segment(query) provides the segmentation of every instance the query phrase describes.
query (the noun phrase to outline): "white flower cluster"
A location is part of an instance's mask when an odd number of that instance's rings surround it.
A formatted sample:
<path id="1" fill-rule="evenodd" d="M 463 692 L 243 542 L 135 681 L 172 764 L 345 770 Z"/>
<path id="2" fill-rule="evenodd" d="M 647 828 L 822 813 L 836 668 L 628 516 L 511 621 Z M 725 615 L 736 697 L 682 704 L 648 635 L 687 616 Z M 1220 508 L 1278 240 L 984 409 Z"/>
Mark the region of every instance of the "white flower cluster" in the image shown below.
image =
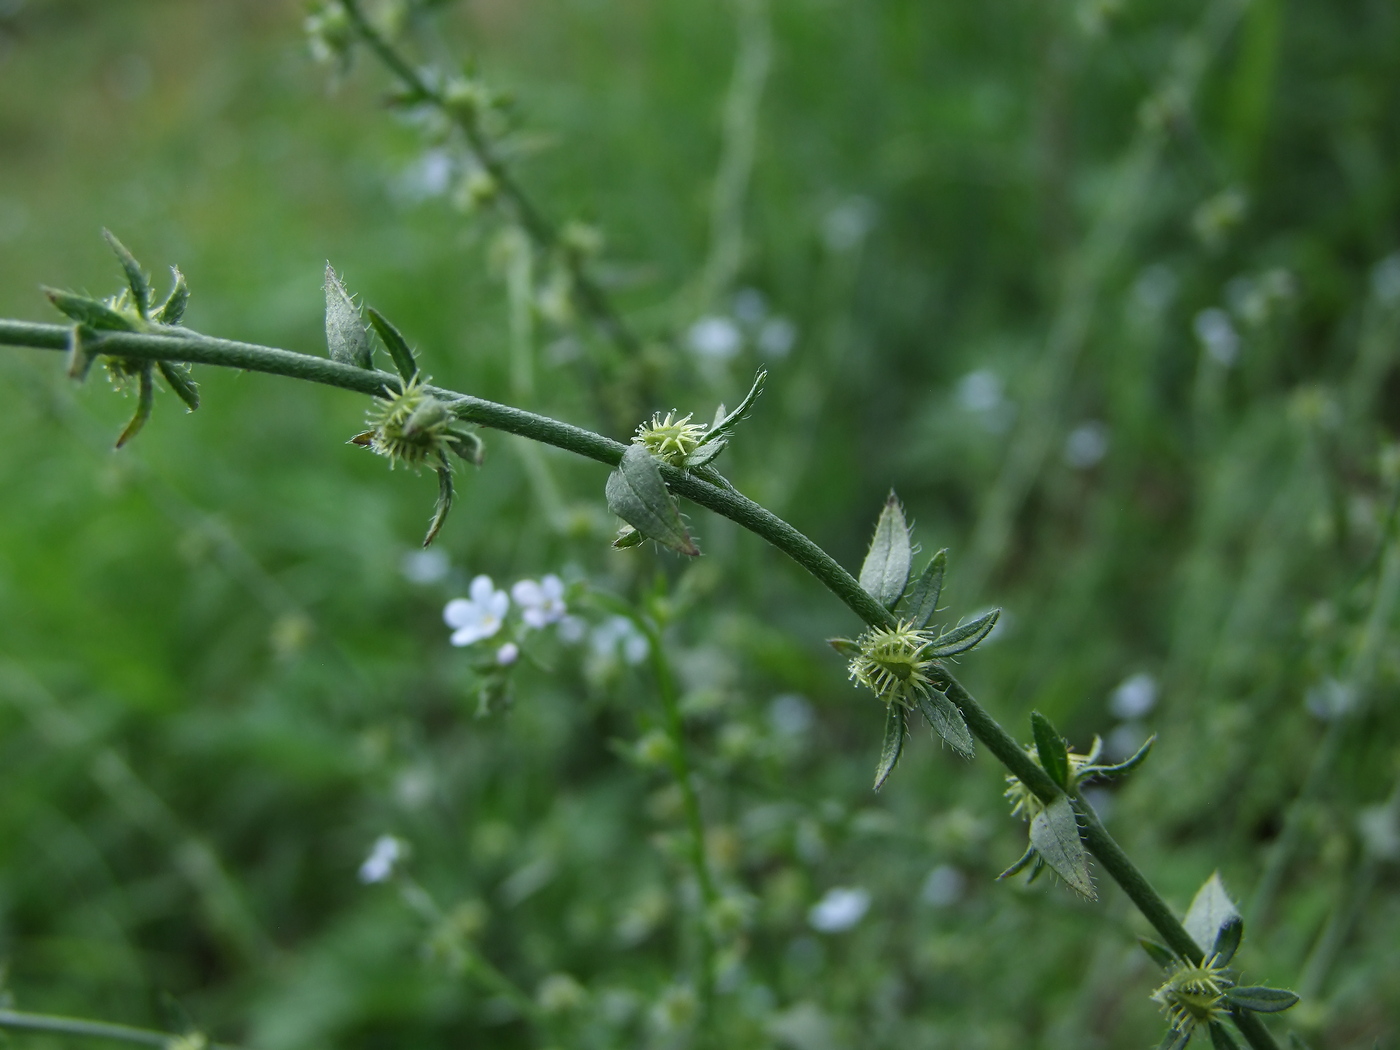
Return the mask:
<path id="1" fill-rule="evenodd" d="M 512 586 L 510 593 L 496 589 L 491 577 L 483 574 L 475 577 L 469 586 L 467 598 L 452 599 L 444 608 L 444 622 L 452 629 L 451 644 L 458 647 L 468 646 L 496 636 L 505 624 L 513 600 L 519 610 L 522 630 L 540 630 L 557 623 L 565 640 L 574 639 L 581 633 L 573 618 L 568 616 L 564 584 L 556 574 L 547 574 L 541 580 L 523 579 Z M 515 663 L 520 651 L 517 641 L 507 641 L 497 649 L 496 661 L 503 666 Z"/>

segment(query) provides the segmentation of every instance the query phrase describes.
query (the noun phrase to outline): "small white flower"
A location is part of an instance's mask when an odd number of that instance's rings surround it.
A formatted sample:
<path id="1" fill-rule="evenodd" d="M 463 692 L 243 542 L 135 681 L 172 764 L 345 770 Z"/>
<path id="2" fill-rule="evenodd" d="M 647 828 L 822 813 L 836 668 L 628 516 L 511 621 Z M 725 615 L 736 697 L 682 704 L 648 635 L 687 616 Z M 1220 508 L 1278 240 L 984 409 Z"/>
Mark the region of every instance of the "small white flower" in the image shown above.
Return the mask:
<path id="1" fill-rule="evenodd" d="M 393 873 L 395 864 L 402 858 L 403 852 L 401 842 L 391 835 L 383 835 L 376 840 L 369 855 L 360 867 L 358 875 L 361 882 L 368 884 L 380 883 L 388 880 Z"/>
<path id="2" fill-rule="evenodd" d="M 455 646 L 465 646 L 493 636 L 499 631 L 511 601 L 505 591 L 495 589 L 491 577 L 479 574 L 470 584 L 468 599 L 454 599 L 447 604 L 444 610 L 444 622 L 454 630 L 450 642 Z"/>
<path id="3" fill-rule="evenodd" d="M 1089 420 L 1075 427 L 1067 437 L 1064 449 L 1065 460 L 1073 468 L 1084 470 L 1094 467 L 1101 462 L 1107 453 L 1109 444 L 1107 427 L 1099 421 Z"/>
<path id="4" fill-rule="evenodd" d="M 694 323 L 687 332 L 687 341 L 692 351 L 701 357 L 721 361 L 727 360 L 738 354 L 742 346 L 742 335 L 737 325 L 728 317 L 711 315 L 702 318 Z"/>
<path id="5" fill-rule="evenodd" d="M 451 563 L 446 553 L 439 549 L 414 551 L 405 555 L 402 562 L 402 572 L 405 578 L 413 583 L 425 585 L 439 582 L 447 576 L 451 568 Z"/>
<path id="6" fill-rule="evenodd" d="M 1193 331 L 1209 356 L 1225 367 L 1232 367 L 1240 357 L 1241 341 L 1228 314 L 1224 310 L 1214 307 L 1200 311 L 1193 320 Z"/>
<path id="7" fill-rule="evenodd" d="M 592 648 L 599 657 L 610 658 L 620 650 L 623 660 L 630 665 L 638 665 L 646 659 L 650 649 L 648 639 L 628 617 L 618 615 L 608 618 L 595 628 L 591 637 Z"/>
<path id="8" fill-rule="evenodd" d="M 563 599 L 565 586 L 557 575 L 547 574 L 539 582 L 529 579 L 523 579 L 514 585 L 511 592 L 513 599 L 521 609 L 522 619 L 528 627 L 539 629 L 562 620 L 567 612 L 567 606 Z"/>
<path id="9" fill-rule="evenodd" d="M 812 928 L 825 933 L 843 932 L 853 927 L 864 917 L 871 903 L 870 892 L 862 888 L 846 888 L 838 887 L 830 890 L 809 912 L 808 921 Z"/>
<path id="10" fill-rule="evenodd" d="M 519 656 L 520 652 L 519 646 L 513 642 L 507 642 L 497 650 L 496 659 L 497 664 L 501 666 L 508 666 L 516 662 Z"/>
<path id="11" fill-rule="evenodd" d="M 1140 719 L 1149 714 L 1157 702 L 1158 686 L 1153 676 L 1145 672 L 1139 672 L 1128 677 L 1117 686 L 1110 697 L 1109 706 L 1112 713 L 1117 717 L 1126 721 Z"/>

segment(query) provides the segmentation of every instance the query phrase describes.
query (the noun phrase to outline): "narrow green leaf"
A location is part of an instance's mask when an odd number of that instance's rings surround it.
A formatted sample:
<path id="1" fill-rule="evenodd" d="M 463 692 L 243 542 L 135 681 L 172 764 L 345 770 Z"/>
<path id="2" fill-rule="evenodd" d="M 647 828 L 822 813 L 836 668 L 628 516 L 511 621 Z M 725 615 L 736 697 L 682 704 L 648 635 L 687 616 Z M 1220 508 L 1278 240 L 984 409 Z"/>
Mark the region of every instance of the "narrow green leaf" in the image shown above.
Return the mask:
<path id="1" fill-rule="evenodd" d="M 642 545 L 645 541 L 646 537 L 630 525 L 624 525 L 619 530 L 617 536 L 611 545 L 614 549 L 621 550 L 634 548 Z"/>
<path id="2" fill-rule="evenodd" d="M 879 791 L 895 767 L 902 752 L 905 734 L 907 730 L 905 708 L 897 702 L 889 703 L 884 739 L 880 761 L 876 771 L 873 790 Z"/>
<path id="3" fill-rule="evenodd" d="M 1180 1050 L 1188 1045 L 1191 1034 L 1190 1030 L 1182 1031 L 1173 1028 L 1168 1031 L 1159 1045 L 1158 1050 Z"/>
<path id="4" fill-rule="evenodd" d="M 1139 944 L 1158 966 L 1164 969 L 1172 969 L 1178 962 L 1176 955 L 1167 947 L 1156 942 L 1145 938 L 1139 938 Z"/>
<path id="5" fill-rule="evenodd" d="M 766 370 L 759 370 L 750 390 L 738 407 L 731 413 L 725 415 L 721 404 L 714 423 L 706 432 L 699 442 L 702 447 L 715 442 L 729 433 L 747 414 L 761 393 L 768 374 Z"/>
<path id="6" fill-rule="evenodd" d="M 451 466 L 445 455 L 440 454 L 440 463 L 436 468 L 439 484 L 439 494 L 429 528 L 421 545 L 426 548 L 433 542 L 444 524 L 452 505 L 454 497 L 454 486 Z"/>
<path id="7" fill-rule="evenodd" d="M 162 324 L 175 326 L 181 323 L 188 303 L 190 293 L 184 276 L 178 267 L 171 267 L 174 282 L 171 291 L 163 305 L 157 310 L 155 319 Z"/>
<path id="8" fill-rule="evenodd" d="M 874 535 L 860 573 L 859 581 L 862 588 L 888 608 L 892 608 L 902 596 L 908 580 L 912 553 L 908 528 L 902 508 L 896 495 L 891 492 L 879 518 Z"/>
<path id="9" fill-rule="evenodd" d="M 1092 766 L 1084 770 L 1085 779 L 1091 778 L 1098 779 L 1110 779 L 1125 775 L 1135 769 L 1144 762 L 1157 738 L 1154 733 L 1130 758 L 1121 763 L 1107 766 Z"/>
<path id="10" fill-rule="evenodd" d="M 124 272 L 136 308 L 141 317 L 147 317 L 151 301 L 151 288 L 149 280 L 132 254 L 109 230 L 103 229 L 102 234 L 117 257 Z"/>
<path id="11" fill-rule="evenodd" d="M 829 638 L 828 643 L 833 649 L 844 657 L 851 658 L 860 655 L 860 647 L 858 643 L 852 640 L 843 638 Z"/>
<path id="12" fill-rule="evenodd" d="M 1061 796 L 1033 818 L 1030 827 L 1030 841 L 1039 856 L 1074 890 L 1090 900 L 1096 899 L 1097 895 L 1090 877 L 1086 852 L 1080 838 L 1076 816 L 1067 797 Z"/>
<path id="13" fill-rule="evenodd" d="M 1037 711 L 1033 711 L 1030 716 L 1034 740 L 1041 766 L 1051 778 L 1060 786 L 1068 789 L 1070 768 L 1067 748 L 1063 739 L 1050 721 Z"/>
<path id="14" fill-rule="evenodd" d="M 1215 942 L 1223 926 L 1233 918 L 1239 918 L 1238 910 L 1226 891 L 1217 871 L 1201 887 L 1193 899 L 1183 923 L 1187 931 L 1204 954 Z"/>
<path id="15" fill-rule="evenodd" d="M 153 369 L 149 361 L 140 371 L 138 381 L 138 403 L 134 414 L 117 439 L 115 447 L 119 449 L 138 434 L 150 417 L 154 401 Z"/>
<path id="16" fill-rule="evenodd" d="M 1262 986 L 1247 986 L 1226 990 L 1225 997 L 1231 1004 L 1251 1011 L 1263 1013 L 1277 1013 L 1288 1009 L 1299 1001 L 1299 996 L 1290 991 Z"/>
<path id="17" fill-rule="evenodd" d="M 947 552 L 945 548 L 935 554 L 917 581 L 904 606 L 904 612 L 908 614 L 902 618 L 912 621 L 914 628 L 924 628 L 936 611 L 946 570 Z"/>
<path id="18" fill-rule="evenodd" d="M 161 360 L 157 363 L 160 373 L 170 388 L 186 405 L 189 411 L 194 411 L 199 407 L 200 401 L 197 384 L 193 380 L 188 366 L 181 363 Z"/>
<path id="19" fill-rule="evenodd" d="M 1039 878 L 1046 868 L 1045 862 L 1038 852 L 1034 854 L 1034 862 L 1027 880 L 1028 884 L 1033 883 Z"/>
<path id="20" fill-rule="evenodd" d="M 700 553 L 681 521 L 678 509 L 662 478 L 657 459 L 639 444 L 628 445 L 623 455 L 620 467 L 609 476 L 605 492 L 609 509 L 645 536 L 671 549 L 690 556 L 696 556 Z"/>
<path id="21" fill-rule="evenodd" d="M 1210 1022 L 1209 1029 L 1214 1050 L 1240 1050 L 1238 1043 L 1224 1026 L 1218 1022 Z"/>
<path id="22" fill-rule="evenodd" d="M 366 369 L 372 368 L 371 345 L 358 308 L 328 261 L 325 276 L 325 291 L 326 301 L 325 326 L 330 357 L 335 361 Z"/>
<path id="23" fill-rule="evenodd" d="M 1033 846 L 1029 846 L 1019 859 L 997 876 L 997 880 L 1004 880 L 1014 876 L 1024 870 L 1036 857 L 1036 852 Z"/>
<path id="24" fill-rule="evenodd" d="M 686 457 L 682 465 L 687 469 L 693 469 L 705 466 L 716 458 L 727 447 L 728 439 L 722 439 L 711 442 L 702 443 Z"/>
<path id="25" fill-rule="evenodd" d="M 78 323 L 100 330 L 134 331 L 137 327 L 135 321 L 104 303 L 93 299 L 57 289 L 45 287 L 43 291 L 56 308 Z"/>
<path id="26" fill-rule="evenodd" d="M 401 377 L 407 382 L 416 377 L 419 371 L 415 356 L 400 331 L 373 307 L 367 307 L 367 313 L 371 324 L 380 338 Z"/>
<path id="27" fill-rule="evenodd" d="M 931 686 L 915 691 L 919 709 L 933 730 L 963 758 L 971 759 L 975 752 L 974 740 L 959 709 L 946 694 Z"/>
<path id="28" fill-rule="evenodd" d="M 1242 938 L 1243 921 L 1240 916 L 1236 915 L 1227 919 L 1221 926 L 1214 941 L 1211 951 L 1217 966 L 1227 966 L 1233 958 L 1237 951 Z"/>
<path id="29" fill-rule="evenodd" d="M 937 638 L 926 652 L 927 657 L 938 659 L 949 657 L 963 653 L 980 644 L 993 629 L 1000 615 L 1001 609 L 996 609 L 974 620 L 946 632 Z"/>

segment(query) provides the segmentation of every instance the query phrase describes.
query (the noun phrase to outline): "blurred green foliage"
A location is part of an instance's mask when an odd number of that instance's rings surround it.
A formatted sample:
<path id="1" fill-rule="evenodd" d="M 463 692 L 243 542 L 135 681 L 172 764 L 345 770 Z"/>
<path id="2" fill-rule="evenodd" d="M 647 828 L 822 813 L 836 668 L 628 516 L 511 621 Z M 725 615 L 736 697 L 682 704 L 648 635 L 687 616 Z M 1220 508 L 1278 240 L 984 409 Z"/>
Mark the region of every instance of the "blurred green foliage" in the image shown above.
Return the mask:
<path id="1" fill-rule="evenodd" d="M 430 11 L 405 42 L 430 61 L 468 55 L 488 83 L 513 93 L 523 130 L 511 140 L 521 180 L 554 217 L 594 222 L 607 236 L 599 271 L 647 343 L 643 359 L 623 362 L 586 327 L 511 316 L 500 221 L 458 210 L 422 128 L 382 105 L 387 79 L 362 56 L 342 79 L 309 60 L 297 2 L 0 2 L 0 316 L 49 320 L 38 282 L 110 294 L 120 279 L 97 231 L 110 226 L 150 268 L 178 262 L 194 290 L 187 324 L 210 334 L 320 353 L 325 261 L 405 331 L 436 381 L 625 436 L 645 412 L 733 405 L 763 362 L 769 389 L 722 464 L 736 484 L 855 567 L 887 489 L 898 489 L 928 551 L 950 547 L 949 619 L 1000 604 L 1005 627 L 958 672 L 1009 727 L 1041 709 L 1083 750 L 1096 732 L 1120 749 L 1155 728 L 1161 739 L 1145 770 L 1102 802 L 1110 828 L 1177 907 L 1217 867 L 1247 910 L 1282 838 L 1292 844 L 1238 958 L 1250 979 L 1304 988 L 1306 1000 L 1282 1020 L 1325 1049 L 1394 1044 L 1400 1030 L 1395 810 L 1400 662 L 1391 632 L 1400 416 L 1400 9 L 1382 0 L 1079 0 L 1056 5 L 772 0 L 768 8 L 662 0 L 469 0 Z M 129 408 L 95 377 L 74 389 L 55 354 L 5 348 L 0 366 L 0 953 L 17 1007 L 183 1029 L 258 1048 L 545 1045 L 511 1001 L 462 961 L 467 941 L 548 1011 L 558 1046 L 679 1046 L 667 1023 L 692 957 L 678 795 L 662 774 L 627 757 L 661 718 L 648 670 L 592 644 L 532 643 L 507 710 L 478 719 L 473 657 L 449 646 L 440 611 L 479 572 L 502 583 L 552 572 L 668 611 L 715 868 L 750 916 L 722 990 L 728 1046 L 1072 1048 L 1149 1045 L 1161 1030 L 1139 923 L 1115 890 L 1091 906 L 1045 879 L 1028 888 L 991 881 L 1024 847 L 993 762 L 963 763 L 919 733 L 884 791 L 868 791 L 884 717 L 822 641 L 856 625 L 813 581 L 727 522 L 695 512 L 703 559 L 611 550 L 601 467 L 495 435 L 438 542 L 451 567 L 430 583 L 404 575 L 436 488 L 347 445 L 367 407 L 352 395 L 257 375 L 199 373 L 205 406 L 189 417 L 165 394 L 143 435 L 118 455 L 109 448 Z M 384 833 L 409 843 L 408 869 L 445 911 L 431 923 L 355 870 Z M 713 219 L 713 183 L 747 118 L 757 130 L 752 175 L 738 207 Z M 845 933 L 813 930 L 808 910 L 837 886 L 868 891 L 870 912 Z M 772 32 L 768 76 L 726 105 L 735 59 Z M 738 272 L 706 284 L 713 243 L 740 235 Z M 587 362 L 636 381 L 600 401 L 588 396 Z M 744 334 L 733 356 L 702 354 L 706 323 Z M 1317 754 L 1328 762 L 1296 804 Z"/>

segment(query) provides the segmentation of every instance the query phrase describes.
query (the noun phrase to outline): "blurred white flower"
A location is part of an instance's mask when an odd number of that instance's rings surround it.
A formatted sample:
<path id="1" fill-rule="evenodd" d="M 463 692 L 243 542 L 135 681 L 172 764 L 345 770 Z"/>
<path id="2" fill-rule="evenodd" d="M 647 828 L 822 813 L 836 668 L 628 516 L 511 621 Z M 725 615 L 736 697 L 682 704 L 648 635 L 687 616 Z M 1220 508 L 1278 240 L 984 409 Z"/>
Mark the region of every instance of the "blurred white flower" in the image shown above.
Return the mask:
<path id="1" fill-rule="evenodd" d="M 1226 311 L 1217 307 L 1212 307 L 1199 312 L 1193 322 L 1194 333 L 1210 357 L 1225 367 L 1232 367 L 1238 359 L 1240 348 L 1240 339 Z"/>
<path id="2" fill-rule="evenodd" d="M 797 335 L 796 325 L 788 318 L 779 316 L 768 319 L 760 327 L 757 338 L 757 346 L 767 356 L 773 358 L 784 358 L 790 353 L 796 343 Z"/>
<path id="3" fill-rule="evenodd" d="M 1064 450 L 1065 461 L 1073 468 L 1082 470 L 1091 468 L 1102 461 L 1108 450 L 1108 431 L 1106 426 L 1099 421 L 1089 420 L 1074 428 L 1067 437 Z"/>
<path id="4" fill-rule="evenodd" d="M 876 216 L 874 204 L 867 197 L 853 196 L 832 208 L 825 216 L 822 223 L 822 234 L 828 248 L 835 252 L 846 252 L 860 245 L 874 225 Z"/>
<path id="5" fill-rule="evenodd" d="M 852 928 L 864 917 L 871 903 L 870 892 L 862 888 L 848 888 L 839 887 L 830 889 L 820 901 L 809 910 L 808 922 L 816 931 L 828 933 L 841 932 Z"/>
<path id="6" fill-rule="evenodd" d="M 1000 378 L 991 369 L 979 369 L 966 375 L 958 382 L 957 397 L 961 407 L 973 412 L 986 412 L 996 408 L 1003 402 L 1003 387 Z"/>
<path id="7" fill-rule="evenodd" d="M 770 705 L 768 715 L 769 721 L 775 732 L 784 737 L 799 737 L 806 733 L 815 721 L 811 705 L 806 699 L 799 695 L 791 693 L 785 693 L 774 698 Z"/>
<path id="8" fill-rule="evenodd" d="M 563 599 L 565 586 L 556 574 L 547 574 L 539 582 L 524 578 L 512 587 L 511 594 L 516 604 L 520 606 L 522 619 L 528 627 L 539 629 L 563 619 L 567 612 L 567 607 Z"/>
<path id="9" fill-rule="evenodd" d="M 567 644 L 576 644 L 583 640 L 587 632 L 587 626 L 584 620 L 576 616 L 566 615 L 558 622 L 557 633 L 560 640 Z"/>
<path id="10" fill-rule="evenodd" d="M 923 902 L 936 907 L 945 907 L 956 903 L 963 895 L 966 885 L 966 878 L 960 870 L 952 865 L 943 864 L 934 868 L 925 879 L 919 896 Z"/>
<path id="11" fill-rule="evenodd" d="M 630 665 L 637 665 L 645 660 L 649 652 L 649 643 L 646 637 L 629 618 L 622 616 L 613 616 L 604 621 L 595 628 L 591 637 L 591 643 L 595 653 L 601 657 L 611 657 L 620 650 L 623 660 Z"/>
<path id="12" fill-rule="evenodd" d="M 734 321 L 727 317 L 712 315 L 697 320 L 687 332 L 687 342 L 693 352 L 702 357 L 723 361 L 732 358 L 740 351 L 742 343 L 742 334 Z"/>
<path id="13" fill-rule="evenodd" d="M 753 288 L 743 288 L 734 295 L 733 310 L 735 316 L 741 323 L 752 326 L 760 324 L 767 315 L 767 305 L 766 300 L 762 292 Z"/>
<path id="14" fill-rule="evenodd" d="M 1110 697 L 1109 706 L 1115 717 L 1125 720 L 1133 720 L 1142 718 L 1154 708 L 1157 700 L 1158 688 L 1153 676 L 1145 672 L 1139 672 L 1128 677 L 1116 687 Z"/>
<path id="15" fill-rule="evenodd" d="M 497 649 L 496 660 L 497 664 L 501 666 L 509 666 L 516 662 L 519 656 L 520 652 L 519 646 L 513 642 L 507 642 Z"/>
<path id="16" fill-rule="evenodd" d="M 445 578 L 450 570 L 450 559 L 444 551 L 435 548 L 427 550 L 412 551 L 404 556 L 401 566 L 401 570 L 405 578 L 415 584 L 429 584 L 437 582 Z"/>
<path id="17" fill-rule="evenodd" d="M 466 646 L 494 635 L 499 631 L 511 601 L 503 590 L 496 590 L 490 577 L 485 575 L 477 575 L 470 584 L 468 599 L 454 599 L 447 604 L 444 610 L 444 620 L 448 626 L 455 629 L 450 642 L 455 646 Z"/>
<path id="18" fill-rule="evenodd" d="M 1384 303 L 1390 304 L 1400 300 L 1400 253 L 1395 253 L 1383 259 L 1372 269 L 1371 280 L 1373 294 Z"/>
<path id="19" fill-rule="evenodd" d="M 403 852 L 402 845 L 398 839 L 389 835 L 383 835 L 376 840 L 369 855 L 359 868 L 358 876 L 361 882 L 368 884 L 384 882 L 393 874 L 395 864 L 402 858 Z"/>

